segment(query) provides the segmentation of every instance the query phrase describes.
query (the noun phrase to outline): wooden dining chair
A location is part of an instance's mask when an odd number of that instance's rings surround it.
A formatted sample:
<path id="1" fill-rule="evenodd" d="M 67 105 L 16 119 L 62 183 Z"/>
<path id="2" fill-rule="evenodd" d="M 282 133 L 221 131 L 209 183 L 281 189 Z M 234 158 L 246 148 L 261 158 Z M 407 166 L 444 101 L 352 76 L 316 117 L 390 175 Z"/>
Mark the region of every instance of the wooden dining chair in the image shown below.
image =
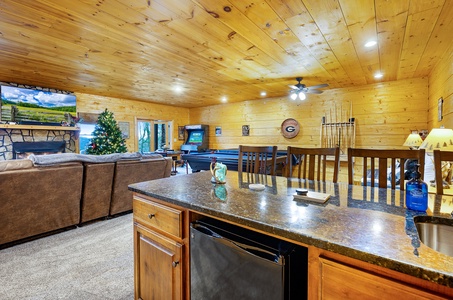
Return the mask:
<path id="1" fill-rule="evenodd" d="M 245 172 L 259 174 L 264 174 L 275 175 L 276 171 L 276 166 L 277 146 L 251 146 L 239 145 L 238 170 L 239 173 Z"/>
<path id="2" fill-rule="evenodd" d="M 369 185 L 373 187 L 377 186 L 381 188 L 388 188 L 390 183 L 391 189 L 395 189 L 398 185 L 401 190 L 405 190 L 405 162 L 408 160 L 417 160 L 419 165 L 419 170 L 423 178 L 424 174 L 425 156 L 425 149 L 413 150 L 394 150 L 368 149 L 348 148 L 348 184 L 354 184 L 354 164 L 361 165 L 362 167 L 362 173 L 361 177 L 362 185 Z M 399 183 L 397 176 L 399 170 Z M 356 158 L 362 158 L 362 162 L 361 160 Z"/>
<path id="3" fill-rule="evenodd" d="M 287 150 L 286 177 L 292 177 L 297 174 L 297 178 L 304 179 L 322 181 L 326 182 L 327 158 L 329 155 L 333 160 L 333 177 L 332 181 L 336 183 L 338 181 L 339 163 L 339 148 L 304 148 L 287 146 Z"/>
<path id="4" fill-rule="evenodd" d="M 449 185 L 451 184 L 451 177 L 453 157 L 453 151 L 449 151 L 433 150 L 434 162 L 435 180 L 436 190 L 436 194 L 440 195 L 444 194 L 444 185 L 445 183 Z"/>

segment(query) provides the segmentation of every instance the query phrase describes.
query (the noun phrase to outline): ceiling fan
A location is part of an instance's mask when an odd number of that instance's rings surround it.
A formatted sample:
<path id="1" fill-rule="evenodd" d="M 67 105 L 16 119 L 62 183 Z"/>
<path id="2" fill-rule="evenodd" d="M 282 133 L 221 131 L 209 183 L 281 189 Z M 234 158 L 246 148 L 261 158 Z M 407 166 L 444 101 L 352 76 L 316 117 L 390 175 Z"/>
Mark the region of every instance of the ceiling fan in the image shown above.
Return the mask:
<path id="1" fill-rule="evenodd" d="M 321 84 L 313 86 L 308 87 L 304 84 L 301 83 L 301 82 L 303 78 L 302 77 L 298 77 L 295 79 L 299 82 L 295 85 L 290 85 L 288 86 L 292 89 L 290 92 L 290 98 L 295 101 L 298 97 L 301 101 L 306 99 L 306 94 L 320 94 L 324 92 L 322 91 L 317 89 L 321 88 L 326 87 L 329 85 L 327 84 Z"/>

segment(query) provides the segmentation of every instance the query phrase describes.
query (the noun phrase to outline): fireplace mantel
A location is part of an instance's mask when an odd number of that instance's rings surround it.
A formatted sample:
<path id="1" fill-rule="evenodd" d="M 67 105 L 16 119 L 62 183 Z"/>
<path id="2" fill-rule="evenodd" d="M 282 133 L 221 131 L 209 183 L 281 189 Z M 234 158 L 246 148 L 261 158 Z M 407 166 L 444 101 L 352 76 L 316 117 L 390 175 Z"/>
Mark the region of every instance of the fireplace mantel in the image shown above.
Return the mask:
<path id="1" fill-rule="evenodd" d="M 80 128 L 76 127 L 68 126 L 55 126 L 35 125 L 23 125 L 13 124 L 15 125 L 9 124 L 0 124 L 0 129 L 11 129 L 32 130 L 53 130 L 74 131 L 80 131 Z"/>

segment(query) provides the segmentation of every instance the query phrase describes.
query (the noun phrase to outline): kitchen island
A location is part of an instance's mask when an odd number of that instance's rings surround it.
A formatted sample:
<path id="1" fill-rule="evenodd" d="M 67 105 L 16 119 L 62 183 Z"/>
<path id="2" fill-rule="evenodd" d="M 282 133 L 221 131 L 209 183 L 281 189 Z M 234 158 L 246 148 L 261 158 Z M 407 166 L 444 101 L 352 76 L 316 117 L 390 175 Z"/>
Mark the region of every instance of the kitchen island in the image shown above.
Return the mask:
<path id="1" fill-rule="evenodd" d="M 429 195 L 430 204 L 427 213 L 419 213 L 405 209 L 403 191 L 356 186 L 340 183 L 325 183 L 258 175 L 244 174 L 240 178 L 238 173 L 228 171 L 226 184 L 218 185 L 210 183 L 211 175 L 208 171 L 129 185 L 129 189 L 134 191 L 135 265 L 135 281 L 136 297 L 146 298 L 146 292 L 156 279 L 153 274 L 147 273 L 144 266 L 157 263 L 156 268 L 167 268 L 161 262 L 167 260 L 173 269 L 161 273 L 169 275 L 171 286 L 164 289 L 171 289 L 173 299 L 190 299 L 189 226 L 192 221 L 206 216 L 308 247 L 308 299 L 360 297 L 383 299 L 393 297 L 417 297 L 429 299 L 448 299 L 453 297 L 453 257 L 433 250 L 420 242 L 414 220 L 424 221 L 435 218 L 451 225 L 452 197 Z M 310 191 L 330 194 L 330 199 L 323 204 L 293 199 L 296 188 L 306 188 Z M 265 189 L 261 191 L 248 189 L 251 182 L 265 184 Z M 162 251 L 162 255 L 158 256 L 155 251 Z M 170 295 L 162 295 L 163 299 Z"/>

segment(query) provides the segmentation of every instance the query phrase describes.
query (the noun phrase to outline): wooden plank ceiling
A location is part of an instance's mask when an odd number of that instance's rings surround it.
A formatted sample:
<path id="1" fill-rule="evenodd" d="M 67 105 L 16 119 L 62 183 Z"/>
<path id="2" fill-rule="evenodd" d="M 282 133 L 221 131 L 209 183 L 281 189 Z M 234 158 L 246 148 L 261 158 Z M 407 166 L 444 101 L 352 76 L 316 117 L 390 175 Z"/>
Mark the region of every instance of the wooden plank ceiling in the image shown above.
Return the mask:
<path id="1" fill-rule="evenodd" d="M 453 22 L 453 1 L 445 0 L 216 0 L 0 0 L 0 81 L 12 82 L 113 97 L 141 100 L 184 107 L 197 107 L 220 103 L 222 96 L 233 102 L 288 95 L 288 85 L 296 83 L 295 77 L 301 76 L 307 86 L 328 83 L 329 87 L 323 89 L 357 86 L 383 81 L 389 81 L 427 76 L 452 42 Z M 373 47 L 367 48 L 363 45 L 372 39 L 379 43 Z M 378 80 L 373 77 L 376 72 L 383 72 L 383 78 Z"/>

